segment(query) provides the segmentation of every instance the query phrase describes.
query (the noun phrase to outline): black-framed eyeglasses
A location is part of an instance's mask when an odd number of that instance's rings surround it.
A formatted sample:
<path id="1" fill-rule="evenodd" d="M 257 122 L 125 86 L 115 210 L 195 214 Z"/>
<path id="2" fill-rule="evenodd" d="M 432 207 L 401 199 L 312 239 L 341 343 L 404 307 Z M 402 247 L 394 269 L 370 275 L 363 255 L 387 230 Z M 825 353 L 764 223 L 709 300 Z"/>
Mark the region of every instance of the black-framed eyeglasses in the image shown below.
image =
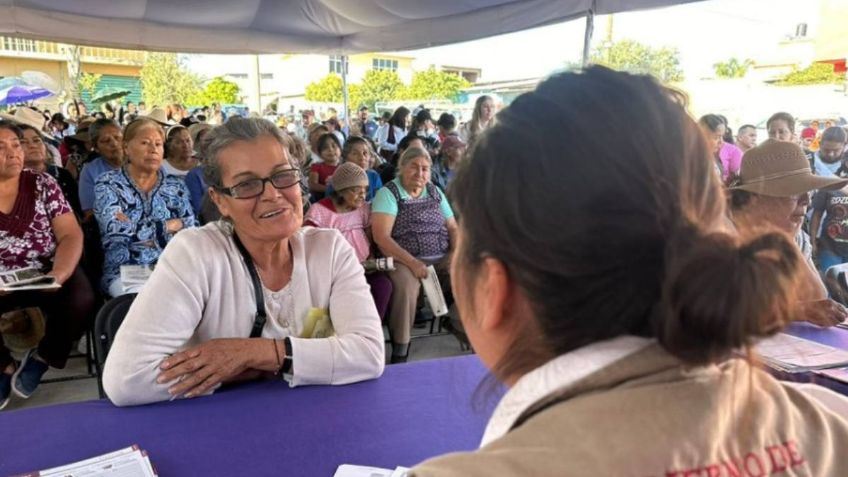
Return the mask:
<path id="1" fill-rule="evenodd" d="M 285 189 L 293 186 L 299 183 L 301 179 L 301 172 L 297 169 L 285 169 L 276 172 L 269 177 L 263 178 L 250 179 L 239 183 L 229 188 L 218 188 L 219 192 L 237 199 L 249 199 L 259 196 L 264 193 L 266 182 L 270 182 L 272 186 L 279 190 Z"/>

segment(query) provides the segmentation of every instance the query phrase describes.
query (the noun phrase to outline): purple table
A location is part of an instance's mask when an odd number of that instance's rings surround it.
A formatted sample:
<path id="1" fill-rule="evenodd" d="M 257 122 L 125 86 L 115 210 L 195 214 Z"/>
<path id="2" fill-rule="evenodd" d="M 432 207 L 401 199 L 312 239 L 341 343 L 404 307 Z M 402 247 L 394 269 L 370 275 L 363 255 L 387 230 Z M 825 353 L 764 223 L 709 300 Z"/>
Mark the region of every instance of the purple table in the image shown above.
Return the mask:
<path id="1" fill-rule="evenodd" d="M 789 326 L 785 331 L 789 334 L 844 350 L 848 350 L 848 330 L 840 328 L 822 328 L 808 323 L 798 322 Z M 842 394 L 848 396 L 848 384 L 832 379 L 828 377 L 810 373 L 791 374 L 787 373 L 776 373 L 780 379 L 803 382 L 810 382 L 818 384 L 833 390 Z"/>
<path id="2" fill-rule="evenodd" d="M 8 445 L 0 446 L 0 475 L 8 475 L 61 465 L 136 444 L 147 450 L 161 476 L 271 475 L 331 477 L 339 465 L 344 463 L 392 468 L 399 465 L 409 466 L 445 452 L 475 449 L 499 395 L 494 395 L 477 403 L 473 393 L 486 374 L 476 355 L 388 366 L 382 379 L 338 387 L 313 387 L 291 388 L 279 381 L 248 384 L 209 397 L 129 408 L 116 408 L 107 401 L 93 401 L 0 413 L 0 427 Z"/>

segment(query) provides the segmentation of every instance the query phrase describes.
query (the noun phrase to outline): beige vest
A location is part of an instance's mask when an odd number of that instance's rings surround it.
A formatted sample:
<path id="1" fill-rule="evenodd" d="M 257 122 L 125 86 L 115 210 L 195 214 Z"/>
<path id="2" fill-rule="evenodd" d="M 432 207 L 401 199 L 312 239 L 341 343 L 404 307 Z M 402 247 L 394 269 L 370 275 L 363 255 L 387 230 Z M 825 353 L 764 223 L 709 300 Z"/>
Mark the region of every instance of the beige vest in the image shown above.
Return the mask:
<path id="1" fill-rule="evenodd" d="M 687 370 L 673 357 L 654 345 L 609 366 L 540 400 L 529 409 L 508 434 L 473 453 L 452 454 L 425 462 L 413 469 L 410 477 L 506 476 L 652 476 L 663 477 L 848 476 L 848 421 L 825 409 L 797 390 L 782 384 L 763 371 L 752 367 L 744 360 L 732 360 L 721 365 Z"/>

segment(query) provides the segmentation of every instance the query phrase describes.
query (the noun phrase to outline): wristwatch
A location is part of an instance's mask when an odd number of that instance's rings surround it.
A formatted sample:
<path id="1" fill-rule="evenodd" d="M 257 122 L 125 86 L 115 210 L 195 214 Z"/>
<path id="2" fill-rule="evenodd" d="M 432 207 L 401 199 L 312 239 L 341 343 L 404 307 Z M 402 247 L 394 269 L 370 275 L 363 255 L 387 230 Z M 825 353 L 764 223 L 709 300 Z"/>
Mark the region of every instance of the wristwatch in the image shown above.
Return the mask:
<path id="1" fill-rule="evenodd" d="M 290 338 L 286 337 L 284 341 L 284 353 L 285 353 L 279 373 L 285 380 L 290 381 L 293 377 L 293 353 Z"/>

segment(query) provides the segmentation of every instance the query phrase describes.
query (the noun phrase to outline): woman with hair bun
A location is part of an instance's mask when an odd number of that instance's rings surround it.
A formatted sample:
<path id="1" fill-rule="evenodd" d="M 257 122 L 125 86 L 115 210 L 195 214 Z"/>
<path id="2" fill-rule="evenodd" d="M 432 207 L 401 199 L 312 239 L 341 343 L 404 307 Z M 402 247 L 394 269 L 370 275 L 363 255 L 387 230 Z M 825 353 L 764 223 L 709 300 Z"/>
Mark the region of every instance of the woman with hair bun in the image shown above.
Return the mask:
<path id="1" fill-rule="evenodd" d="M 436 458 L 410 470 L 409 476 L 574 475 L 793 475 L 848 476 L 848 461 L 840 456 L 848 444 L 848 420 L 823 406 L 816 394 L 846 403 L 846 398 L 814 385 L 815 394 L 775 379 L 752 363 L 747 352 L 758 339 L 778 333 L 797 314 L 795 294 L 804 262 L 788 235 L 777 231 L 741 239 L 726 226 L 724 196 L 711 151 L 696 123 L 687 115 L 683 96 L 659 85 L 654 79 L 596 67 L 551 77 L 499 113 L 498 122 L 480 137 L 459 169 L 450 190 L 459 223 L 451 270 L 455 298 L 465 331 L 484 365 L 508 388 L 487 425 L 479 451 Z M 596 134 L 596 124 L 627 132 L 611 137 Z"/>

